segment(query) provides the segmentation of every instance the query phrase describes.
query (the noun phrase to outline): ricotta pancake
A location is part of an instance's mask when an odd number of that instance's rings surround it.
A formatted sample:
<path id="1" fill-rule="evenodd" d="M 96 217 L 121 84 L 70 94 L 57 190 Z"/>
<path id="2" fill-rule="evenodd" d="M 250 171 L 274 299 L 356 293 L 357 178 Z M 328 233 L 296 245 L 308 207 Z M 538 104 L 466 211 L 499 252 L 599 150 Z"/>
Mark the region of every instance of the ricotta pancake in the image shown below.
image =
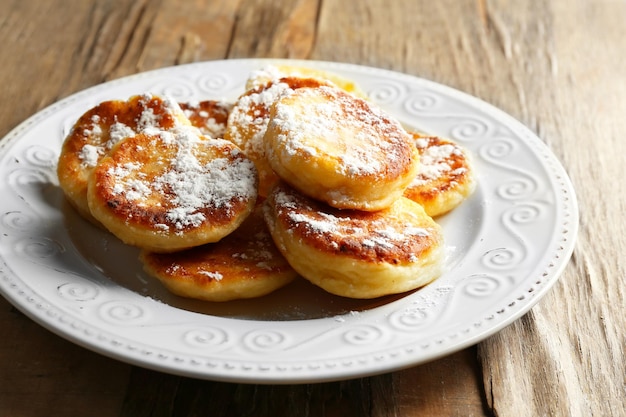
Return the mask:
<path id="1" fill-rule="evenodd" d="M 238 98 L 230 113 L 224 138 L 236 144 L 255 164 L 259 173 L 259 192 L 260 196 L 266 196 L 271 188 L 278 180 L 266 158 L 263 141 L 269 118 L 270 110 L 275 101 L 282 96 L 291 94 L 294 90 L 305 87 L 316 87 L 322 85 L 330 85 L 325 81 L 314 78 L 286 77 L 259 86 L 246 92 Z"/>
<path id="2" fill-rule="evenodd" d="M 125 243 L 158 252 L 171 252 L 219 240 L 237 228 L 253 209 L 257 195 L 257 176 L 255 166 L 238 148 L 228 141 L 203 137 L 196 128 L 189 126 L 183 128 L 151 134 L 141 133 L 117 143 L 100 161 L 91 174 L 88 185 L 88 202 L 90 211 L 97 220 Z"/>
<path id="3" fill-rule="evenodd" d="M 315 78 L 325 82 L 329 82 L 345 91 L 356 95 L 362 98 L 366 98 L 365 92 L 352 80 L 334 73 L 318 69 L 306 67 L 287 65 L 269 65 L 252 72 L 246 82 L 246 89 L 251 90 L 286 77 L 309 78 Z"/>
<path id="4" fill-rule="evenodd" d="M 87 201 L 87 185 L 89 176 L 98 163 L 117 142 L 144 131 L 167 130 L 190 124 L 178 104 L 172 100 L 148 94 L 134 96 L 126 100 L 113 100 L 103 102 L 85 112 L 72 127 L 63 144 L 58 162 L 57 172 L 60 186 L 69 202 L 83 216 L 97 224 L 89 209 Z"/>
<path id="5" fill-rule="evenodd" d="M 258 297 L 268 294 L 290 283 L 298 275 L 275 247 L 264 220 L 260 205 L 236 231 L 218 242 L 201 246 L 184 251 L 166 254 L 143 251 L 140 258 L 147 273 L 156 278 L 171 292 L 180 296 L 209 301 L 226 301 Z"/>
<path id="6" fill-rule="evenodd" d="M 181 102 L 179 104 L 185 115 L 193 126 L 197 127 L 203 134 L 217 139 L 224 137 L 229 113 L 232 105 L 222 101 L 207 100 L 196 102 Z"/>
<path id="7" fill-rule="evenodd" d="M 420 155 L 420 163 L 417 174 L 404 193 L 404 196 L 422 205 L 428 215 L 435 217 L 447 213 L 463 202 L 475 190 L 475 182 L 473 170 L 467 153 L 461 146 L 449 140 L 434 136 L 429 136 L 416 133 L 412 133 L 415 142 Z"/>
<path id="8" fill-rule="evenodd" d="M 427 215 L 419 204 L 403 197 L 399 198 L 387 209 L 371 212 L 348 210 L 339 210 L 305 196 L 283 184 L 279 184 L 270 194 L 265 207 L 265 218 L 275 243 L 293 268 L 307 280 L 333 294 L 346 297 L 367 299 L 409 291 L 425 285 L 439 277 L 442 272 L 444 247 L 441 227 Z"/>
<path id="9" fill-rule="evenodd" d="M 374 211 L 388 207 L 400 197 L 417 173 L 419 156 L 413 139 L 398 122 L 378 108 L 363 100 L 334 87 L 321 86 L 316 88 L 301 88 L 281 97 L 272 108 L 264 140 L 266 157 L 275 173 L 283 180 L 304 194 L 327 203 L 335 208 Z"/>

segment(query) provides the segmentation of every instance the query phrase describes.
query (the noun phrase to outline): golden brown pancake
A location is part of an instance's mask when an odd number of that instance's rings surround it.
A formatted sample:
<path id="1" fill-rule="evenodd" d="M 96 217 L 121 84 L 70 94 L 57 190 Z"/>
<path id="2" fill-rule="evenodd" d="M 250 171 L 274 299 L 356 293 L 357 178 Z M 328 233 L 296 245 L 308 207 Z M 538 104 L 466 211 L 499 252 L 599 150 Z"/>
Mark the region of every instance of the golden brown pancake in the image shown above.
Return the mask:
<path id="1" fill-rule="evenodd" d="M 373 211 L 388 207 L 399 198 L 416 175 L 419 157 L 413 140 L 399 123 L 380 109 L 363 100 L 334 87 L 321 86 L 316 88 L 302 88 L 280 98 L 272 108 L 264 140 L 266 157 L 275 173 L 282 179 L 301 192 L 337 208 Z"/>
<path id="2" fill-rule="evenodd" d="M 255 71 L 246 82 L 247 91 L 233 105 L 211 100 L 178 104 L 169 99 L 146 94 L 120 100 L 104 102 L 83 114 L 68 134 L 59 159 L 58 174 L 63 192 L 83 216 L 105 227 L 126 243 L 143 248 L 141 259 L 147 272 L 175 294 L 201 300 L 222 301 L 263 296 L 291 282 L 298 274 L 332 294 L 354 298 L 372 298 L 405 292 L 424 286 L 441 275 L 443 264 L 443 235 L 440 227 L 431 217 L 451 211 L 474 191 L 476 180 L 466 151 L 450 140 L 405 131 L 397 121 L 372 104 L 356 96 L 364 95 L 352 81 L 322 71 L 300 67 L 278 66 Z M 256 205 L 257 195 L 269 197 L 262 206 Z"/>
<path id="3" fill-rule="evenodd" d="M 106 155 L 115 144 L 120 141 L 144 131 L 157 130 L 169 130 L 178 126 L 190 124 L 177 103 L 172 100 L 148 94 L 134 96 L 126 100 L 113 100 L 103 102 L 85 112 L 75 123 L 64 142 L 58 162 L 57 172 L 61 188 L 69 201 L 82 216 L 96 223 L 91 214 L 87 202 L 87 187 L 88 177 L 102 157 Z"/>
<path id="4" fill-rule="evenodd" d="M 141 133 L 120 142 L 98 163 L 89 179 L 88 188 L 88 200 L 89 208 L 94 217 L 125 243 L 158 252 L 170 252 L 217 241 L 236 229 L 251 212 L 256 202 L 257 175 L 254 165 L 238 148 L 228 141 L 203 137 L 196 128 L 189 126 L 180 129 L 154 134 Z"/>
<path id="5" fill-rule="evenodd" d="M 420 205 L 402 196 L 387 209 L 371 212 L 334 209 L 327 205 L 309 198 L 282 184 L 274 188 L 266 203 L 265 218 L 275 243 L 293 268 L 309 281 L 331 293 L 346 297 L 366 299 L 404 292 L 423 286 L 437 278 L 442 273 L 443 249 L 443 237 L 440 227 L 424 211 Z"/>
<path id="6" fill-rule="evenodd" d="M 226 301 L 263 296 L 290 283 L 298 275 L 276 248 L 263 219 L 262 211 L 259 207 L 236 231 L 220 241 L 184 251 L 166 254 L 143 251 L 140 257 L 146 272 L 160 280 L 166 288 L 175 294 L 190 298 L 211 301 Z"/>
<path id="7" fill-rule="evenodd" d="M 182 110 L 193 126 L 199 128 L 202 133 L 213 138 L 223 138 L 225 133 L 229 113 L 232 105 L 221 101 L 207 100 L 196 102 L 183 102 L 179 103 Z"/>
<path id="8" fill-rule="evenodd" d="M 473 170 L 467 153 L 461 146 L 449 140 L 434 136 L 429 136 L 416 133 L 412 133 L 418 150 L 420 154 L 420 163 L 417 174 L 409 186 L 404 192 L 404 196 L 422 205 L 427 213 L 434 217 L 448 212 L 463 202 L 475 190 L 475 182 Z"/>
<path id="9" fill-rule="evenodd" d="M 305 87 L 313 87 L 329 84 L 322 80 L 311 78 L 286 77 L 278 80 L 261 85 L 251 90 L 246 91 L 236 102 L 229 115 L 226 132 L 224 137 L 240 147 L 247 156 L 254 161 L 259 173 L 259 195 L 266 196 L 273 185 L 277 182 L 278 178 L 271 168 L 266 158 L 263 140 L 268 123 L 270 110 L 275 101 L 284 94 L 288 94 L 297 89 Z"/>
<path id="10" fill-rule="evenodd" d="M 316 78 L 325 82 L 329 82 L 345 91 L 356 95 L 362 98 L 366 98 L 366 94 L 354 81 L 334 73 L 322 70 L 305 67 L 286 65 L 269 65 L 252 72 L 246 82 L 246 90 L 251 90 L 286 77 L 309 78 Z"/>

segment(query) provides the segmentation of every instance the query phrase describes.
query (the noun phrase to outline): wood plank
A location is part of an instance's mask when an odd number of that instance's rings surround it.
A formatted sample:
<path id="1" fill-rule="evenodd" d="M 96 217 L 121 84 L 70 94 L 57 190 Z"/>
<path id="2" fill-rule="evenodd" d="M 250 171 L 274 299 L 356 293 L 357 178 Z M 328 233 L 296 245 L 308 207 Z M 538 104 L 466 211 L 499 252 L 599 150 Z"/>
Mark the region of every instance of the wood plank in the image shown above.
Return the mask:
<path id="1" fill-rule="evenodd" d="M 480 380 L 475 360 L 475 348 L 452 355 L 448 360 L 434 362 L 402 371 L 372 377 L 317 384 L 287 385 L 258 385 L 236 384 L 194 380 L 137 368 L 133 370 L 127 396 L 122 411 L 122 416 L 137 417 L 145 416 L 212 415 L 231 416 L 252 415 L 259 417 L 283 415 L 290 416 L 372 416 L 376 417 L 438 415 L 466 417 L 485 415 L 484 405 L 475 393 L 479 390 Z"/>
<path id="2" fill-rule="evenodd" d="M 118 414 L 125 395 L 127 382 L 130 372 L 130 366 L 87 350 L 63 339 L 49 332 L 12 307 L 6 300 L 0 297 L 0 329 L 2 329 L 4 342 L 0 344 L 0 416 L 36 416 L 49 415 L 68 416 L 72 415 L 109 416 Z"/>
<path id="3" fill-rule="evenodd" d="M 474 417 L 491 415 L 485 400 L 480 369 L 476 360 L 476 346 L 454 354 L 443 360 L 439 360 L 398 372 L 393 374 L 393 396 L 386 407 L 394 410 L 393 415 L 412 417 L 439 415 L 443 416 Z"/>
<path id="4" fill-rule="evenodd" d="M 269 1 L 243 0 L 238 11 L 236 25 L 233 31 L 230 48 L 228 52 L 228 58 L 247 58 L 262 57 L 303 59 L 308 58 L 315 38 L 316 30 L 316 19 L 320 0 L 286 0 L 281 2 Z"/>
<path id="5" fill-rule="evenodd" d="M 582 212 L 580 236 L 572 261 L 555 287 L 528 315 L 476 347 L 431 363 L 390 374 L 335 383 L 287 386 L 265 386 L 199 381 L 132 367 L 80 348 L 44 330 L 0 299 L 0 328 L 5 336 L 0 344 L 0 415 L 39 415 L 55 409 L 55 415 L 178 415 L 219 411 L 226 415 L 275 415 L 282 410 L 301 415 L 419 415 L 439 412 L 444 415 L 626 415 L 626 365 L 625 270 L 621 256 L 626 244 L 626 225 L 620 216 L 626 209 L 623 175 L 624 133 L 626 129 L 626 45 L 623 40 L 626 3 L 613 0 L 514 2 L 503 0 L 458 0 L 390 2 L 386 0 L 348 2 L 337 0 L 223 0 L 201 1 L 113 0 L 106 2 L 75 0 L 6 0 L 0 7 L 0 38 L 3 60 L 0 77 L 4 100 L 0 101 L 0 136 L 43 107 L 91 85 L 141 71 L 200 60 L 248 57 L 287 57 L 349 62 L 407 72 L 458 88 L 498 106 L 537 132 L 562 160 L 574 182 Z M 476 364 L 476 351 L 480 354 L 481 366 Z"/>
<path id="6" fill-rule="evenodd" d="M 623 330 L 626 326 L 626 296 L 623 281 L 625 274 L 620 254 L 626 246 L 624 221 L 615 221 L 616 214 L 624 212 L 625 183 L 614 180 L 621 177 L 625 145 L 621 135 L 626 127 L 626 60 L 623 26 L 626 16 L 626 3 L 611 1 L 575 3 L 553 2 L 542 14 L 548 17 L 540 26 L 536 24 L 537 13 L 533 10 L 518 11 L 514 16 L 510 2 L 489 2 L 489 15 L 498 16 L 495 20 L 520 22 L 515 30 L 505 25 L 512 48 L 512 58 L 519 62 L 517 70 L 510 66 L 520 101 L 513 110 L 517 117 L 537 130 L 567 167 L 575 185 L 581 210 L 581 230 L 573 258 L 555 288 L 526 317 L 480 345 L 487 396 L 496 414 L 505 414 L 509 410 L 526 410 L 520 416 L 552 415 L 556 416 L 625 415 L 624 394 L 626 369 L 624 351 L 626 340 Z"/>
<path id="7" fill-rule="evenodd" d="M 270 2 L 239 2 L 217 1 L 206 7 L 202 2 L 144 1 L 135 2 L 118 0 L 113 2 L 74 2 L 72 15 L 61 30 L 59 19 L 54 17 L 62 8 L 52 0 L 47 6 L 34 11 L 24 6 L 25 2 L 14 2 L 0 30 L 0 40 L 18 30 L 22 36 L 13 42 L 2 42 L 13 49 L 9 52 L 17 58 L 0 71 L 0 78 L 20 99 L 19 112 L 0 120 L 0 126 L 5 131 L 42 107 L 85 87 L 139 71 L 205 59 L 264 56 L 305 58 L 310 56 L 318 31 L 317 24 L 319 1 Z M 398 373 L 334 383 L 290 386 L 263 386 L 199 381 L 133 367 L 98 355 L 67 342 L 41 328 L 10 307 L 3 299 L 2 327 L 16 342 L 1 345 L 0 357 L 12 359 L 0 361 L 0 372 L 8 383 L 0 386 L 0 414 L 22 415 L 41 415 L 52 404 L 57 415 L 115 415 L 119 409 L 123 415 L 179 415 L 194 412 L 223 411 L 224 415 L 244 413 L 279 415 L 286 409 L 297 415 L 304 409 L 308 415 L 393 415 L 398 410 L 408 410 L 417 405 L 432 409 L 449 395 L 471 398 L 481 406 L 476 384 L 467 384 L 457 377 L 452 380 L 448 371 L 453 366 L 465 370 L 459 374 L 475 380 L 475 350 L 469 350 L 437 362 Z M 14 78 L 27 66 L 26 77 Z M 45 346 L 46 355 L 39 354 L 39 346 Z M 426 389 L 444 385 L 448 390 Z M 352 49 L 351 44 L 342 44 L 341 49 Z M 24 349 L 24 339 L 33 343 Z M 28 96 L 22 92 L 35 88 Z M 459 406 L 455 402 L 449 409 Z"/>

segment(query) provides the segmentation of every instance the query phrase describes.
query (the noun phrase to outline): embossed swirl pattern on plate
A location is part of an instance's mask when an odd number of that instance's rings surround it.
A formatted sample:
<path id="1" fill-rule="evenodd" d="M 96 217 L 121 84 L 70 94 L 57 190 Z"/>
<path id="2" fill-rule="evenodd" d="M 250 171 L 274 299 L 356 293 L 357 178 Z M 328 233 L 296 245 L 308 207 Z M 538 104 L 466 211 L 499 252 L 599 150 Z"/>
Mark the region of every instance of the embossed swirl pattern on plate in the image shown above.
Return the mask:
<path id="1" fill-rule="evenodd" d="M 346 343 L 354 345 L 366 345 L 383 342 L 388 334 L 383 327 L 369 324 L 356 324 L 343 331 L 342 338 Z"/>
<path id="2" fill-rule="evenodd" d="M 402 101 L 406 96 L 407 92 L 407 88 L 405 84 L 391 80 L 386 80 L 375 83 L 368 88 L 366 93 L 371 100 L 381 106 Z"/>
<path id="3" fill-rule="evenodd" d="M 75 301 L 79 302 L 92 301 L 96 300 L 101 293 L 100 288 L 93 284 L 84 282 L 69 282 L 59 285 L 57 288 L 58 294 L 63 298 L 70 301 Z"/>
<path id="4" fill-rule="evenodd" d="M 148 91 L 157 94 L 168 96 L 182 102 L 187 101 L 195 101 L 202 97 L 207 97 L 216 100 L 222 99 L 224 94 L 237 87 L 242 87 L 235 85 L 231 77 L 223 73 L 212 73 L 210 74 L 204 74 L 192 80 L 179 77 L 155 84 L 148 88 Z"/>
<path id="5" fill-rule="evenodd" d="M 400 309 L 391 314 L 388 319 L 390 326 L 395 329 L 403 331 L 414 332 L 425 328 L 433 322 L 437 317 L 428 308 L 418 307 L 414 307 L 412 308 Z"/>
<path id="6" fill-rule="evenodd" d="M 109 301 L 105 302 L 99 307 L 98 312 L 99 316 L 106 322 L 118 325 L 135 326 L 139 324 L 147 322 L 150 318 L 150 315 L 146 307 L 135 302 L 123 300 L 117 301 Z"/>
<path id="7" fill-rule="evenodd" d="M 27 237 L 17 240 L 14 244 L 14 251 L 17 255 L 27 259 L 40 261 L 48 258 L 52 258 L 65 252 L 66 250 L 62 243 L 48 237 L 42 236 L 36 237 Z"/>
<path id="8" fill-rule="evenodd" d="M 283 351 L 292 345 L 292 339 L 287 333 L 277 330 L 255 330 L 246 334 L 243 338 L 242 342 L 245 349 L 252 351 L 262 353 L 267 353 L 279 351 Z"/>
<path id="9" fill-rule="evenodd" d="M 56 168 L 56 161 L 59 153 L 49 148 L 37 145 L 33 145 L 26 148 L 24 152 L 24 158 L 26 162 L 33 165 L 33 166 L 45 168 Z"/>
<path id="10" fill-rule="evenodd" d="M 212 349 L 216 347 L 223 347 L 227 345 L 229 340 L 233 338 L 225 329 L 212 326 L 204 326 L 201 328 L 197 328 L 184 332 L 182 339 L 184 343 L 191 347 L 205 349 Z"/>
<path id="11" fill-rule="evenodd" d="M 47 170 L 32 168 L 18 168 L 9 172 L 6 180 L 8 184 L 10 184 L 15 191 L 17 195 L 22 195 L 19 193 L 23 192 L 25 186 L 33 184 L 52 184 L 54 181 L 52 174 Z"/>
<path id="12" fill-rule="evenodd" d="M 476 298 L 485 298 L 490 296 L 497 291 L 500 290 L 503 285 L 507 284 L 507 280 L 505 276 L 499 275 L 480 274 L 471 276 L 462 284 L 461 288 L 469 295 Z"/>
<path id="13" fill-rule="evenodd" d="M 41 226 L 41 219 L 33 214 L 23 211 L 10 211 L 2 214 L 2 224 L 11 229 L 18 232 L 26 232 L 31 231 Z"/>
<path id="14" fill-rule="evenodd" d="M 415 294 L 388 307 L 383 316 L 356 316 L 339 323 L 334 317 L 293 327 L 284 327 L 281 322 L 216 321 L 210 316 L 185 316 L 189 325 L 172 329 L 158 323 L 160 313 L 171 313 L 167 306 L 119 291 L 115 286 L 99 286 L 74 275 L 54 287 L 56 299 L 77 303 L 90 303 L 96 314 L 89 317 L 64 315 L 51 306 L 47 325 L 62 332 L 80 330 L 83 344 L 110 351 L 119 357 L 185 373 L 192 366 L 194 376 L 221 376 L 245 379 L 250 373 L 263 372 L 266 378 L 285 378 L 299 381 L 341 376 L 367 374 L 370 364 L 379 371 L 382 363 L 389 367 L 421 362 L 439 353 L 439 349 L 463 345 L 468 338 L 475 340 L 483 333 L 497 331 L 499 314 L 515 314 L 529 304 L 525 294 L 555 280 L 553 276 L 570 252 L 577 222 L 573 192 L 559 164 L 540 143 L 529 149 L 524 138 L 498 112 L 428 83 L 387 72 L 346 65 L 333 65 L 328 68 L 362 76 L 369 80 L 363 86 L 377 103 L 399 109 L 410 117 L 434 117 L 451 137 L 467 145 L 478 159 L 485 179 L 480 185 L 482 194 L 496 201 L 488 207 L 495 219 L 487 224 L 483 242 L 475 248 L 484 256 L 465 261 L 464 268 L 478 271 L 451 271 L 456 274 L 468 274 L 455 280 L 455 284 L 431 303 L 418 303 Z M 12 192 L 3 194 L 16 206 L 3 211 L 0 224 L 5 234 L 17 243 L 19 257 L 1 260 L 6 264 L 28 258 L 28 266 L 45 274 L 48 260 L 54 260 L 58 272 L 74 253 L 66 250 L 58 240 L 42 234 L 40 214 L 32 209 L 41 204 L 41 185 L 54 184 L 53 167 L 56 154 L 40 138 L 29 136 L 30 128 L 43 120 L 53 121 L 57 126 L 50 131 L 59 131 L 58 144 L 73 122 L 68 113 L 80 115 L 97 95 L 129 96 L 136 93 L 137 83 L 182 99 L 213 98 L 236 90 L 250 70 L 261 66 L 261 61 L 234 61 L 228 63 L 181 66 L 116 81 L 70 98 L 42 112 L 15 131 L 31 146 L 18 147 L 16 138 L 9 138 L 12 145 L 1 148 L 7 161 L 19 159 L 22 165 L 10 164 L 0 168 L 5 187 Z M 560 234 L 562 238 L 557 253 L 548 253 L 549 263 L 538 266 L 545 273 L 539 278 L 516 274 L 517 266 L 541 261 L 545 255 L 538 250 L 547 242 L 535 242 L 530 230 L 551 217 L 557 217 L 552 235 Z M 26 309 L 47 309 L 47 302 L 28 296 L 20 277 L 10 275 L 9 269 L 2 269 L 0 288 Z M 362 356 L 346 359 L 331 356 L 335 347 L 360 351 Z M 552 192 L 550 178 L 557 177 L 562 190 L 553 199 L 561 205 L 550 204 L 544 194 Z M 483 306 L 492 304 L 504 297 L 495 311 L 485 311 Z M 199 355 L 208 353 L 206 359 L 184 354 L 190 348 Z M 115 335 L 113 329 L 125 329 L 130 336 Z M 438 333 L 442 321 L 448 325 L 445 335 Z M 519 284 L 521 293 L 512 292 L 512 283 Z M 244 356 L 234 360 L 232 354 L 244 351 Z M 533 161 L 532 168 L 520 160 Z M 302 351 L 313 356 L 302 357 Z"/>

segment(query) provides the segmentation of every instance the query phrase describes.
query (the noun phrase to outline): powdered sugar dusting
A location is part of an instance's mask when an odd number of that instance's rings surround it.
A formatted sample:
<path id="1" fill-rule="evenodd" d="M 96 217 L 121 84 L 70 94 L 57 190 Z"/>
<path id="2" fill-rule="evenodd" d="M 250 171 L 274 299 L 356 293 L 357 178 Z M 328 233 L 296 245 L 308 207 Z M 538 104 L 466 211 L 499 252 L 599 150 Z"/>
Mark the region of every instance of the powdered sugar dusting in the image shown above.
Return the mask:
<path id="1" fill-rule="evenodd" d="M 162 107 L 164 113 L 174 117 L 178 113 L 183 114 L 178 104 L 173 100 L 167 97 L 162 98 L 148 94 L 144 94 L 138 97 L 138 102 L 141 108 L 141 112 L 137 117 L 136 126 L 132 126 L 119 122 L 117 119 L 108 126 L 100 125 L 103 121 L 99 114 L 95 114 L 89 119 L 90 124 L 83 129 L 83 134 L 87 139 L 87 141 L 80 150 L 77 155 L 83 168 L 92 168 L 96 166 L 100 159 L 118 143 L 124 139 L 133 137 L 137 134 L 144 133 L 157 133 L 162 130 L 160 123 L 162 119 L 162 115 L 156 114 L 153 108 L 149 107 L 149 102 L 155 98 L 159 100 L 158 105 Z"/>
<path id="2" fill-rule="evenodd" d="M 458 175 L 463 173 L 468 170 L 464 167 L 458 168 L 454 168 L 454 160 L 460 158 L 465 158 L 461 148 L 455 144 L 434 138 L 417 138 L 416 144 L 420 153 L 420 162 L 417 175 L 410 185 L 411 187 L 423 185 L 429 182 L 434 181 L 449 175 Z"/>
<path id="3" fill-rule="evenodd" d="M 217 157 L 207 161 L 198 157 L 205 152 L 210 153 L 212 147 L 234 146 L 224 140 L 204 139 L 196 128 L 185 127 L 157 136 L 153 140 L 161 141 L 168 146 L 175 146 L 177 152 L 159 175 L 151 179 L 147 178 L 140 164 L 128 163 L 111 168 L 108 173 L 114 178 L 113 194 L 123 194 L 128 199 L 140 205 L 145 199 L 167 198 L 168 209 L 166 216 L 168 223 L 178 230 L 202 225 L 207 219 L 202 209 L 216 209 L 229 211 L 234 200 L 247 200 L 256 196 L 255 177 L 255 169 L 253 163 L 245 158 L 238 158 L 241 152 L 234 148 L 225 157 Z"/>
<path id="4" fill-rule="evenodd" d="M 223 275 L 220 272 L 214 271 L 199 270 L 198 272 L 201 276 L 202 275 L 206 276 L 215 281 L 219 281 L 223 279 Z"/>
<path id="5" fill-rule="evenodd" d="M 338 161 L 336 168 L 343 175 L 377 175 L 392 169 L 411 154 L 410 138 L 398 122 L 387 116 L 382 110 L 335 87 L 321 86 L 315 89 L 299 89 L 296 93 L 301 100 L 302 105 L 293 105 L 289 99 L 277 103 L 274 117 L 270 121 L 281 132 L 278 136 L 283 157 L 290 158 L 300 155 L 312 156 L 319 153 Z"/>
<path id="6" fill-rule="evenodd" d="M 246 88 L 251 89 L 257 88 L 263 86 L 269 82 L 273 82 L 278 80 L 286 75 L 284 71 L 282 71 L 274 65 L 269 65 L 262 68 L 252 71 L 250 74 Z"/>
<path id="7" fill-rule="evenodd" d="M 109 139 L 104 147 L 109 150 L 117 143 L 122 140 L 129 137 L 133 137 L 135 134 L 134 130 L 128 126 L 119 122 L 117 122 L 112 124 L 109 130 Z"/>
<path id="8" fill-rule="evenodd" d="M 366 247 L 381 249 L 391 249 L 404 246 L 409 240 L 421 237 L 428 237 L 432 232 L 428 229 L 409 224 L 393 221 L 385 217 L 375 217 L 369 218 L 365 221 L 359 221 L 348 213 L 344 214 L 340 211 L 335 213 L 320 211 L 315 209 L 296 197 L 279 189 L 274 195 L 276 206 L 281 213 L 286 215 L 296 226 L 304 227 L 307 232 L 312 235 L 329 235 L 328 242 L 334 242 L 347 238 L 359 242 Z"/>
<path id="9" fill-rule="evenodd" d="M 104 153 L 102 147 L 87 144 L 83 146 L 83 147 L 78 154 L 78 157 L 81 161 L 84 166 L 89 167 L 95 167 L 100 158 Z"/>
<path id="10" fill-rule="evenodd" d="M 274 102 L 283 96 L 291 94 L 293 90 L 287 83 L 281 82 L 275 82 L 268 87 L 253 91 L 240 97 L 230 114 L 228 124 L 235 127 L 239 127 L 239 129 L 231 129 L 229 139 L 242 148 L 243 152 L 250 153 L 259 155 L 263 155 L 263 140 L 269 119 L 269 111 Z M 246 137 L 242 136 L 242 130 L 244 133 L 247 129 L 252 133 L 250 137 Z"/>

